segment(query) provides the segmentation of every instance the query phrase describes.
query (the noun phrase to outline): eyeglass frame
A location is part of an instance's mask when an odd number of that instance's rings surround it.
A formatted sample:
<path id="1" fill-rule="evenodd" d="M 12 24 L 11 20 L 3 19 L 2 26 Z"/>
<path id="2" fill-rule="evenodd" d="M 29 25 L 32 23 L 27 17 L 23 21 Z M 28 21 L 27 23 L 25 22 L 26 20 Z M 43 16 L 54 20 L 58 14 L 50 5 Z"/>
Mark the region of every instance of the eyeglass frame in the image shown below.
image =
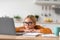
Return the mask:
<path id="1" fill-rule="evenodd" d="M 35 22 L 23 22 L 23 24 L 26 23 L 24 24 L 33 25 L 31 24 Z"/>

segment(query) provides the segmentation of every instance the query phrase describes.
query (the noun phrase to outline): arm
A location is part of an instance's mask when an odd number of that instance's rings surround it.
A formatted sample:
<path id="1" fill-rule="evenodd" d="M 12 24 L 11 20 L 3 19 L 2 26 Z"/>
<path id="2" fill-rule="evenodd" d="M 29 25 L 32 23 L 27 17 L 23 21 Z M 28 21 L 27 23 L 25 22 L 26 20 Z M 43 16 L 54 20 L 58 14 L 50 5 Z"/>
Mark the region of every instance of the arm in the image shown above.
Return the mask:
<path id="1" fill-rule="evenodd" d="M 24 31 L 24 27 L 16 27 L 16 32 L 23 32 Z"/>
<path id="2" fill-rule="evenodd" d="M 44 34 L 52 34 L 52 31 L 48 28 L 42 28 L 44 29 L 40 29 L 40 32 Z"/>
<path id="3" fill-rule="evenodd" d="M 37 24 L 35 28 L 39 30 L 37 31 L 44 34 L 52 34 L 52 33 L 51 29 L 47 28 L 43 28 L 45 27 L 38 25 Z"/>

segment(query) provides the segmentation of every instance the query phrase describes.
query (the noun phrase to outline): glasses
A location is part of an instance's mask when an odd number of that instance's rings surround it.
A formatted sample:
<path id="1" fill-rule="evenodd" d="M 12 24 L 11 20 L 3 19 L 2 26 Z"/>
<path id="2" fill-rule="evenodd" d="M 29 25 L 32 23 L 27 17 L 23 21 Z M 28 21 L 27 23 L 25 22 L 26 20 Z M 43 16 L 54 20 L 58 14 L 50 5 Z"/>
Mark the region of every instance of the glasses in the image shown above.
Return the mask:
<path id="1" fill-rule="evenodd" d="M 23 24 L 27 24 L 30 25 L 34 22 L 23 22 Z"/>

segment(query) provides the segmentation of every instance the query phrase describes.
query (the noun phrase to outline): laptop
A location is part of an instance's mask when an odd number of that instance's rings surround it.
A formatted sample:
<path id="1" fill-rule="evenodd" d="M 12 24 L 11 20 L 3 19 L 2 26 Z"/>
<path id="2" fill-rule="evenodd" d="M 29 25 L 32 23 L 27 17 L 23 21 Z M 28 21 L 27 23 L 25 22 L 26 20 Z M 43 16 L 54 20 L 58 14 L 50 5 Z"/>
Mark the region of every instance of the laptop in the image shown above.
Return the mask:
<path id="1" fill-rule="evenodd" d="M 14 24 L 13 18 L 7 18 L 1 17 L 0 20 L 0 34 L 7 35 L 16 35 L 16 32 Z"/>

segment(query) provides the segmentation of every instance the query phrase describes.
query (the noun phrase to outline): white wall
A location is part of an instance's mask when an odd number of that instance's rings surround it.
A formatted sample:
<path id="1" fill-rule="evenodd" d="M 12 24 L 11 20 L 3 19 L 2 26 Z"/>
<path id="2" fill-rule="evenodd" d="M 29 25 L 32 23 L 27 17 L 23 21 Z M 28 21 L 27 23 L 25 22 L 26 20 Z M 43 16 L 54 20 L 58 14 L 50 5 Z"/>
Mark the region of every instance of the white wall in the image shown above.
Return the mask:
<path id="1" fill-rule="evenodd" d="M 51 10 L 47 12 L 48 11 L 42 11 L 42 9 L 41 5 L 37 5 L 33 3 L 33 0 L 0 0 L 0 17 L 5 16 L 13 17 L 15 15 L 20 15 L 22 18 L 23 20 L 27 15 L 31 14 L 35 15 L 36 14 L 40 15 L 40 19 L 41 18 L 44 18 L 44 16 L 41 16 L 42 12 L 44 15 L 45 13 L 48 14 L 49 12 L 53 15 L 50 17 L 54 19 L 52 20 L 56 20 L 56 19 L 60 21 L 60 15 L 56 15 L 54 11 L 54 10 L 51 9 Z"/>
<path id="2" fill-rule="evenodd" d="M 34 4 L 33 1 L 34 0 L 0 0 L 0 16 L 8 16 L 13 17 L 15 15 L 19 15 L 23 18 L 24 18 L 28 15 L 31 14 L 35 15 L 36 14 L 40 15 L 41 18 L 44 18 L 42 17 L 41 16 L 42 13 L 45 14 L 47 12 L 48 15 L 48 13 L 49 12 L 43 10 L 42 12 L 42 9 L 43 8 L 39 5 Z M 51 8 L 50 13 L 53 15 L 51 16 L 55 21 L 55 19 L 59 19 L 60 15 L 59 16 L 55 14 L 53 10 Z"/>
<path id="3" fill-rule="evenodd" d="M 33 4 L 33 0 L 0 0 L 0 16 L 6 16 L 6 15 L 11 17 L 15 15 L 19 15 L 24 18 L 25 16 L 31 13 L 32 15 L 32 13 L 36 14 L 40 13 L 41 10 L 39 9 L 41 9 L 40 6 L 35 6 L 37 5 Z"/>

